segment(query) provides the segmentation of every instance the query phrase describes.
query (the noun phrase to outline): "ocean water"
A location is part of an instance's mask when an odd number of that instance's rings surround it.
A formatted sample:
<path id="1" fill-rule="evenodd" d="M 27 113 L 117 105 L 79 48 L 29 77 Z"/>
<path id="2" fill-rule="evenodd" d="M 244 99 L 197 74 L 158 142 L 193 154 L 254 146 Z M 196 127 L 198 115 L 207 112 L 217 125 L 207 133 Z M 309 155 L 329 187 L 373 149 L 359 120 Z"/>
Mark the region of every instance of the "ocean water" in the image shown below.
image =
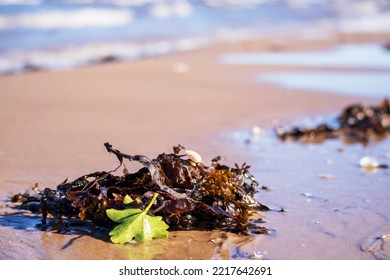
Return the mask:
<path id="1" fill-rule="evenodd" d="M 283 65 L 307 67 L 336 68 L 351 68 L 374 69 L 390 70 L 390 51 L 383 47 L 381 43 L 385 42 L 379 42 L 377 43 L 346 44 L 325 50 L 305 52 L 271 52 L 235 53 L 222 56 L 221 61 L 227 64 L 248 64 L 271 65 Z"/>
<path id="2" fill-rule="evenodd" d="M 260 82 L 272 83 L 288 89 L 295 89 L 312 90 L 347 95 L 386 98 L 390 98 L 390 51 L 385 48 L 379 43 L 363 43 L 359 44 L 350 44 L 342 45 L 325 50 L 306 52 L 279 52 L 241 53 L 224 54 L 221 58 L 222 63 L 230 64 L 275 65 L 285 65 L 301 67 L 310 67 L 314 69 L 310 71 L 296 71 L 261 73 L 257 75 L 256 79 Z"/>
<path id="3" fill-rule="evenodd" d="M 352 31 L 357 28 L 361 30 L 388 26 L 389 18 L 390 2 L 385 0 L 199 0 L 0 0 L 0 74 L 16 73 L 29 70 L 52 69 L 66 69 L 116 59 L 135 59 L 202 47 L 224 40 L 239 40 L 276 32 L 289 26 L 307 24 L 320 21 L 337 22 L 340 28 Z M 373 28 L 373 15 L 375 19 Z"/>
<path id="4" fill-rule="evenodd" d="M 276 84 L 286 88 L 295 89 L 312 90 L 345 95 L 384 98 L 390 98 L 390 72 L 371 72 L 367 71 L 359 72 L 338 72 L 300 71 L 293 71 L 295 72 L 263 73 L 258 75 L 258 79 L 262 82 L 267 82 Z"/>

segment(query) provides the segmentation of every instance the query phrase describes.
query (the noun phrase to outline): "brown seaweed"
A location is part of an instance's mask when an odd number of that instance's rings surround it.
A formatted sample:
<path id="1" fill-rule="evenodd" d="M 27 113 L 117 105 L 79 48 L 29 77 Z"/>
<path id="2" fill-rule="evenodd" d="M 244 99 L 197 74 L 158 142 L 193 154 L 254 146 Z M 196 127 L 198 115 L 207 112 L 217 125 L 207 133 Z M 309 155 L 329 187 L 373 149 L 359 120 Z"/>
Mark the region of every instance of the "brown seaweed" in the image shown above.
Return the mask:
<path id="1" fill-rule="evenodd" d="M 321 143 L 330 139 L 339 139 L 344 142 L 349 144 L 356 143 L 360 143 L 365 146 L 369 144 L 370 141 L 380 141 L 385 139 L 390 133 L 390 104 L 388 99 L 384 99 L 378 106 L 364 106 L 361 104 L 354 104 L 346 107 L 337 117 L 337 124 L 334 128 L 332 125 L 326 123 L 322 123 L 313 128 L 308 128 L 294 127 L 289 130 L 279 127 L 274 130 L 281 141 L 298 141 L 302 143 Z"/>
<path id="2" fill-rule="evenodd" d="M 116 224 L 107 217 L 106 209 L 124 209 L 130 207 L 145 209 L 154 193 L 158 193 L 158 198 L 149 211 L 151 215 L 155 214 L 163 217 L 164 222 L 168 224 L 170 230 L 186 230 L 190 229 L 201 230 L 216 229 L 245 234 L 251 232 L 252 225 L 254 233 L 267 233 L 266 229 L 258 226 L 259 216 L 259 211 L 268 211 L 268 207 L 258 202 L 254 197 L 258 190 L 258 181 L 249 173 L 250 166 L 246 164 L 230 167 L 220 163 L 221 157 L 214 158 L 209 167 L 200 162 L 194 162 L 186 153 L 182 153 L 185 148 L 180 145 L 173 147 L 173 153 L 163 153 L 152 159 L 142 155 L 128 155 L 113 148 L 109 143 L 105 143 L 105 147 L 109 153 L 115 154 L 119 161 L 119 166 L 111 171 L 100 171 L 84 175 L 70 182 L 64 181 L 55 188 L 46 188 L 41 192 L 36 185 L 34 194 L 19 194 L 12 197 L 12 202 L 21 202 L 21 207 L 30 211 L 38 209 L 42 216 L 42 225 L 46 225 L 48 216 L 53 217 L 54 228 L 59 228 L 65 225 L 63 219 L 74 219 L 91 222 L 101 228 L 111 229 Z M 115 175 L 118 169 L 122 167 L 124 160 L 138 162 L 142 166 L 136 173 L 131 173 L 124 167 L 123 174 Z M 133 201 L 129 204 L 123 202 L 127 195 Z M 257 220 L 252 224 L 253 216 Z"/>

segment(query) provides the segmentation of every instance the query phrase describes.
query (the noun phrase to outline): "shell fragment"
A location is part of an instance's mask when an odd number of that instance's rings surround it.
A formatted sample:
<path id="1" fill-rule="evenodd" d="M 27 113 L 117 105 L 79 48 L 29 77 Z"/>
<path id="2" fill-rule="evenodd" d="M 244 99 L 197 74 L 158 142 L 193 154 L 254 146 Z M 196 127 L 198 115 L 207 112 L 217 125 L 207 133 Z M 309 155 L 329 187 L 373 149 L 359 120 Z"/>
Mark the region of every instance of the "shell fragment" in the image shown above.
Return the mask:
<path id="1" fill-rule="evenodd" d="M 186 150 L 186 153 L 190 160 L 195 163 L 201 163 L 202 161 L 202 159 L 200 155 L 194 151 L 190 150 Z"/>
<path id="2" fill-rule="evenodd" d="M 367 168 L 377 168 L 379 167 L 379 163 L 375 157 L 365 156 L 361 158 L 359 162 L 360 167 Z"/>

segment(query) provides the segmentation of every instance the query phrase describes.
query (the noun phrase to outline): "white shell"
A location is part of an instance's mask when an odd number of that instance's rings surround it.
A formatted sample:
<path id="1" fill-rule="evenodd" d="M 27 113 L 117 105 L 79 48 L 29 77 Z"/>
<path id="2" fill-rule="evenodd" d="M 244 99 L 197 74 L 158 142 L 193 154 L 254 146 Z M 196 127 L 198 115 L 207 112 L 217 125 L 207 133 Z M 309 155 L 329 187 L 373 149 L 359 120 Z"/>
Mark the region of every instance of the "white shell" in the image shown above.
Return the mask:
<path id="1" fill-rule="evenodd" d="M 364 156 L 366 157 L 361 158 L 359 162 L 359 165 L 364 168 L 376 168 L 380 165 L 379 164 L 376 158 L 368 156 Z"/>
<path id="2" fill-rule="evenodd" d="M 259 136 L 263 134 L 264 132 L 265 131 L 261 128 L 257 126 L 254 126 L 252 129 L 252 135 L 255 136 Z"/>
<path id="3" fill-rule="evenodd" d="M 186 150 L 186 153 L 190 160 L 195 163 L 201 163 L 202 161 L 202 159 L 200 155 L 194 151 L 190 150 Z"/>

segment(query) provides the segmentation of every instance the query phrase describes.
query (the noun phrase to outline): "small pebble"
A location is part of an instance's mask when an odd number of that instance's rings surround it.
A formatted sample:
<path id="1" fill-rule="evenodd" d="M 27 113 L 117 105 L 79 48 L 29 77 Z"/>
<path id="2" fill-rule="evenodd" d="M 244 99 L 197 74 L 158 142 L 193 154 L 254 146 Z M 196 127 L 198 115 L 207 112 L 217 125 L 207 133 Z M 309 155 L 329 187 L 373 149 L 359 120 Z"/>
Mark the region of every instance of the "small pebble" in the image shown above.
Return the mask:
<path id="1" fill-rule="evenodd" d="M 184 74 L 188 73 L 189 71 L 189 65 L 186 63 L 178 62 L 173 65 L 173 70 L 175 73 Z"/>
<path id="2" fill-rule="evenodd" d="M 367 168 L 375 168 L 379 167 L 379 164 L 376 158 L 375 157 L 365 156 L 364 157 L 360 159 L 359 164 L 360 167 Z"/>
<path id="3" fill-rule="evenodd" d="M 257 126 L 254 126 L 252 129 L 252 135 L 255 136 L 260 136 L 264 134 L 265 133 L 264 129 L 261 128 Z"/>

